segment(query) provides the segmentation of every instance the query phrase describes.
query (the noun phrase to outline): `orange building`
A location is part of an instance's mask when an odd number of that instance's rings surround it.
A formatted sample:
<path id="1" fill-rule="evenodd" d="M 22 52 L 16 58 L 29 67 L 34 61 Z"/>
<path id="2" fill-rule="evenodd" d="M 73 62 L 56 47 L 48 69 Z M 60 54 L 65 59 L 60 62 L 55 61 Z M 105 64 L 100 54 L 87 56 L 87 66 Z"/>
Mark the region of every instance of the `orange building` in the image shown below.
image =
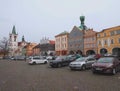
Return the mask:
<path id="1" fill-rule="evenodd" d="M 115 26 L 117 27 L 108 28 L 101 31 L 102 32 L 97 33 L 97 40 L 98 44 L 97 42 L 98 46 L 98 53 L 103 54 L 103 55 L 106 54 L 110 54 L 119 55 L 120 57 L 120 26 Z"/>
<path id="2" fill-rule="evenodd" d="M 28 43 L 24 48 L 24 50 L 26 54 L 26 56 L 32 56 L 33 54 L 33 48 L 38 44 L 34 43 Z"/>
<path id="3" fill-rule="evenodd" d="M 55 36 L 55 47 L 56 55 L 64 55 L 68 54 L 68 37 L 69 33 L 65 31 Z"/>
<path id="4" fill-rule="evenodd" d="M 98 34 L 94 31 L 92 30 L 94 29 L 87 29 L 89 30 L 85 30 L 84 33 L 84 54 L 86 55 L 90 55 L 98 53 L 97 52 L 97 48 L 96 44 L 97 40 L 96 35 Z"/>
<path id="5" fill-rule="evenodd" d="M 40 55 L 40 44 L 36 45 L 33 49 L 33 55 Z"/>

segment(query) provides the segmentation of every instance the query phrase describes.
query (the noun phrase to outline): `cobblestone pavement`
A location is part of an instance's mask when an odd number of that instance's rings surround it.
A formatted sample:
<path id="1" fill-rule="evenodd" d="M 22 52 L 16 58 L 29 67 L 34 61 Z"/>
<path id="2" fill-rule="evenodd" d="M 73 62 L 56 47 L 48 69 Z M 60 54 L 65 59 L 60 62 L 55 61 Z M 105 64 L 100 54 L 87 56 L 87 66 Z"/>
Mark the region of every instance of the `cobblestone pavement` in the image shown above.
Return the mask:
<path id="1" fill-rule="evenodd" d="M 96 74 L 92 74 L 91 70 L 81 71 L 72 71 L 68 68 L 70 67 L 56 68 L 52 68 L 47 65 L 49 64 L 35 65 L 28 65 L 28 63 L 24 61 L 14 61 L 0 60 L 0 91 L 120 91 L 120 73 L 118 73 L 115 75 Z"/>

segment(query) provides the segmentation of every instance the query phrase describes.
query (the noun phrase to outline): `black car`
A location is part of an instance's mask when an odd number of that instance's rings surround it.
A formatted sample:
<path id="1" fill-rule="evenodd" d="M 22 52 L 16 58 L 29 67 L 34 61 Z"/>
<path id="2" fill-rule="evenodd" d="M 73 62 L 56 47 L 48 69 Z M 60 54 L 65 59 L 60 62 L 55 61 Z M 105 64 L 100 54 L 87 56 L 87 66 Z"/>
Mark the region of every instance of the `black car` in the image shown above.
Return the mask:
<path id="1" fill-rule="evenodd" d="M 50 62 L 49 63 L 50 66 L 53 67 L 57 67 L 68 66 L 70 62 L 74 61 L 76 59 L 74 57 L 66 56 L 59 56 L 54 60 L 53 60 Z"/>

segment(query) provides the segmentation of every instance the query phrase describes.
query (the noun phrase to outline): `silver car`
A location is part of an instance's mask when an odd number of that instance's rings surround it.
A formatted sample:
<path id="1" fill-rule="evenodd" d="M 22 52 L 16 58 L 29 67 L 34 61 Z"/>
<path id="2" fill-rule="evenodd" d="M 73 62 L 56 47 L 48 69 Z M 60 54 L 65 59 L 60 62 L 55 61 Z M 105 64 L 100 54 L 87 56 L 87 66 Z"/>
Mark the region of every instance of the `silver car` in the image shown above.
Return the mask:
<path id="1" fill-rule="evenodd" d="M 76 69 L 84 70 L 88 68 L 91 68 L 93 63 L 97 60 L 96 59 L 89 57 L 82 57 L 75 60 L 75 61 L 70 63 L 69 66 L 71 70 Z"/>

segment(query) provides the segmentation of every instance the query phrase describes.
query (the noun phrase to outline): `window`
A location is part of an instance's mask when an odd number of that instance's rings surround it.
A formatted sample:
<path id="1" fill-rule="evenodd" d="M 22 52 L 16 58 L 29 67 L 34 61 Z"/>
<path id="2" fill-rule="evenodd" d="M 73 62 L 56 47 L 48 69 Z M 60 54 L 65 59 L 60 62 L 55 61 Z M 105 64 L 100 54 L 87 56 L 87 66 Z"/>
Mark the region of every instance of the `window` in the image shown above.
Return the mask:
<path id="1" fill-rule="evenodd" d="M 120 34 L 120 30 L 118 30 L 117 29 L 116 34 Z"/>
<path id="2" fill-rule="evenodd" d="M 119 44 L 120 42 L 120 37 L 118 40 Z"/>
<path id="3" fill-rule="evenodd" d="M 101 41 L 99 39 L 98 44 L 101 45 Z"/>
<path id="4" fill-rule="evenodd" d="M 107 40 L 104 41 L 105 45 L 107 45 Z"/>
<path id="5" fill-rule="evenodd" d="M 97 34 L 97 37 L 100 37 L 100 34 Z"/>
<path id="6" fill-rule="evenodd" d="M 112 36 L 116 33 L 113 31 L 111 31 L 110 34 Z"/>
<path id="7" fill-rule="evenodd" d="M 112 38 L 111 40 L 111 44 L 114 44 L 114 42 Z"/>
<path id="8" fill-rule="evenodd" d="M 104 33 L 104 38 L 106 35 L 106 33 Z"/>

